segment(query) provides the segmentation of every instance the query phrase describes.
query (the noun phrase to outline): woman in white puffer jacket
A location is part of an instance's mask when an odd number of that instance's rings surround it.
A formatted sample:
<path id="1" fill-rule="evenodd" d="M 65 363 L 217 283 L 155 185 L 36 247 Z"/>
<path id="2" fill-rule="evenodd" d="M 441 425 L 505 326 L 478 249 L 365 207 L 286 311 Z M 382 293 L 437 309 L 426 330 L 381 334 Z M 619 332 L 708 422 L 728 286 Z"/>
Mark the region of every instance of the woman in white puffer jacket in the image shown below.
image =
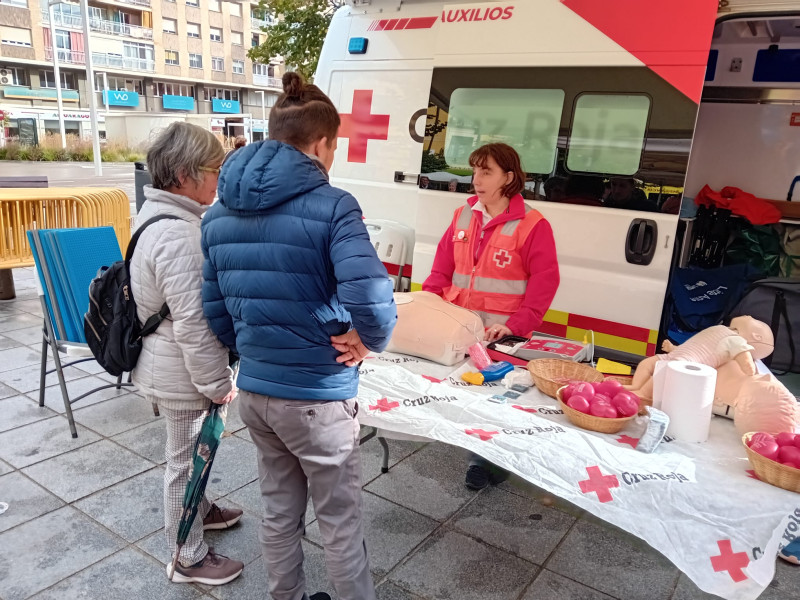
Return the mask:
<path id="1" fill-rule="evenodd" d="M 163 219 L 148 226 L 141 235 L 131 262 L 131 280 L 139 321 L 143 323 L 166 303 L 171 313 L 153 334 L 143 338 L 143 348 L 132 376 L 134 382 L 148 401 L 158 404 L 167 424 L 166 465 L 164 488 L 165 528 L 168 545 L 174 554 L 185 488 L 191 473 L 191 457 L 209 402 L 228 403 L 236 396 L 227 351 L 210 329 L 203 314 L 201 295 L 203 259 L 201 247 L 201 216 L 214 200 L 219 169 L 224 157 L 223 147 L 211 133 L 195 125 L 177 122 L 166 128 L 152 144 L 147 154 L 147 162 L 154 184 L 144 188 L 146 200 L 137 218 L 139 226 L 157 215 L 172 215 L 178 219 Z M 242 571 L 243 563 L 213 553 L 203 540 L 203 529 L 224 529 L 239 521 L 242 511 L 217 507 L 204 497 L 172 577 L 174 582 L 192 582 L 219 585 L 235 579 Z M 167 564 L 167 574 L 171 575 L 171 564 Z"/>

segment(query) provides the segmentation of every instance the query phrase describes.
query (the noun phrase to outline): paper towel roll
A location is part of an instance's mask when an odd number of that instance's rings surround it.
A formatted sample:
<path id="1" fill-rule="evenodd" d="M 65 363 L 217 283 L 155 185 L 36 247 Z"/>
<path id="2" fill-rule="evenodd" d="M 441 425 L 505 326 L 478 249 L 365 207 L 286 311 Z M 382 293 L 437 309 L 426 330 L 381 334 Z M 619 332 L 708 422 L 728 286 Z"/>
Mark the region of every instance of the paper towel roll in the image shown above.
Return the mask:
<path id="1" fill-rule="evenodd" d="M 665 367 L 669 364 L 667 360 L 662 360 L 655 363 L 653 378 L 653 408 L 660 409 L 662 408 L 663 398 L 664 384 L 666 373 Z"/>
<path id="2" fill-rule="evenodd" d="M 706 365 L 684 361 L 669 361 L 664 369 L 664 379 L 661 409 L 671 418 L 667 434 L 681 441 L 692 442 L 704 442 L 708 439 L 716 379 L 716 370 Z"/>

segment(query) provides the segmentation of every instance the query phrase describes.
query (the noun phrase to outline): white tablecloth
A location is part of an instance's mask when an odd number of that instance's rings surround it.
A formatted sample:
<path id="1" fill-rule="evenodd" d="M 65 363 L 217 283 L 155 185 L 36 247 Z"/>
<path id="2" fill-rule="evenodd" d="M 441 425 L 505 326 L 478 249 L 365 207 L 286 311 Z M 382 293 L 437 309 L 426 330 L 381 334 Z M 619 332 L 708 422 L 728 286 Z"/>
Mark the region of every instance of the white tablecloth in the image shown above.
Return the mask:
<path id="1" fill-rule="evenodd" d="M 758 597 L 773 579 L 777 552 L 800 532 L 800 496 L 755 479 L 741 442 L 731 420 L 714 417 L 709 441 L 699 445 L 668 438 L 652 455 L 635 451 L 635 444 L 647 425 L 645 419 L 637 419 L 619 434 L 597 434 L 572 426 L 552 399 L 534 389 L 502 406 L 488 401 L 487 396 L 506 391 L 499 382 L 478 387 L 463 383 L 459 374 L 472 369 L 468 363 L 453 368 L 410 357 L 385 353 L 368 357 L 362 365 L 359 393 L 359 421 L 364 425 L 419 436 L 463 447 L 641 538 L 660 551 L 703 590 L 730 599 L 752 600 Z"/>

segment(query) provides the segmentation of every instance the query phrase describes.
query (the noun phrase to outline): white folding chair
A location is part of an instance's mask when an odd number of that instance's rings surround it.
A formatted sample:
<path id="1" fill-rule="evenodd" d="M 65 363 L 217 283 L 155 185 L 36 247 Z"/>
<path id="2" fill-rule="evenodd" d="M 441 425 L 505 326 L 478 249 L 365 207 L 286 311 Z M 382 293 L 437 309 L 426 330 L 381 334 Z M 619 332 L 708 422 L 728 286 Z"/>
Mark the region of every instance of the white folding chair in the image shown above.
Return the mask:
<path id="1" fill-rule="evenodd" d="M 365 223 L 372 243 L 380 259 L 386 268 L 390 278 L 393 282 L 393 290 L 398 291 L 406 291 L 410 290 L 411 259 L 413 255 L 414 241 L 414 229 L 398 222 L 380 219 L 366 219 Z"/>

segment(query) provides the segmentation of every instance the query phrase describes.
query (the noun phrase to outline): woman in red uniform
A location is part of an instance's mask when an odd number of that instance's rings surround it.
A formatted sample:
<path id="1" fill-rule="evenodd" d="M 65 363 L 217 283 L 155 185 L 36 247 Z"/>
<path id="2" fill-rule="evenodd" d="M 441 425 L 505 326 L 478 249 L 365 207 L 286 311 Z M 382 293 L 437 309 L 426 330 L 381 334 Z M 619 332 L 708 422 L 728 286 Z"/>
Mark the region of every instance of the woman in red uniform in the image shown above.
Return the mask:
<path id="1" fill-rule="evenodd" d="M 476 312 L 480 315 L 486 328 L 486 340 L 494 341 L 506 335 L 528 336 L 539 326 L 555 295 L 559 284 L 559 270 L 552 228 L 539 212 L 526 206 L 521 195 L 526 180 L 519 156 L 513 148 L 504 143 L 491 143 L 476 149 L 468 159 L 473 171 L 473 185 L 476 195 L 469 198 L 467 204 L 456 210 L 452 221 L 438 245 L 431 274 L 423 284 L 423 290 L 438 294 L 448 301 Z M 474 455 L 467 472 L 466 485 L 472 489 L 483 489 L 492 479 L 488 462 Z"/>

